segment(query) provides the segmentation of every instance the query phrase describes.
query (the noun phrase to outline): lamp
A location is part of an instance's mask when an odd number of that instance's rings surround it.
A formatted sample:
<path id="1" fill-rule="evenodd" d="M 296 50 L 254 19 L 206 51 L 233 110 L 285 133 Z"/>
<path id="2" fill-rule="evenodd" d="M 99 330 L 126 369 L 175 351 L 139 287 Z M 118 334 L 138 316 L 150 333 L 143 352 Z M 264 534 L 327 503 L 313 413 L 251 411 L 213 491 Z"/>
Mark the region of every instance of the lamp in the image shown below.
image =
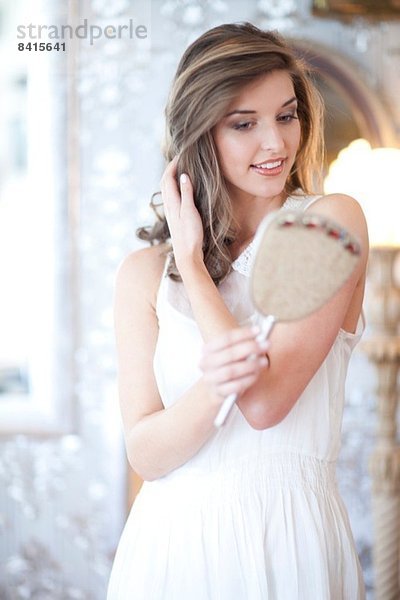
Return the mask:
<path id="1" fill-rule="evenodd" d="M 399 187 L 400 167 L 400 148 L 372 148 L 368 142 L 360 139 L 353 142 L 339 153 L 338 157 L 331 165 L 325 183 L 325 193 L 342 192 L 355 197 L 363 207 L 367 219 L 371 247 L 368 271 L 368 285 L 366 299 L 366 310 L 372 333 L 361 346 L 376 367 L 378 376 L 377 397 L 377 434 L 375 446 L 369 461 L 369 469 L 372 480 L 372 509 L 374 528 L 373 556 L 376 600 L 393 600 L 400 597 L 399 569 L 400 547 L 400 447 L 397 441 L 397 431 L 396 420 L 399 391 L 397 382 L 400 363 L 400 289 L 396 280 L 395 267 L 400 247 L 400 200 L 395 196 Z"/>

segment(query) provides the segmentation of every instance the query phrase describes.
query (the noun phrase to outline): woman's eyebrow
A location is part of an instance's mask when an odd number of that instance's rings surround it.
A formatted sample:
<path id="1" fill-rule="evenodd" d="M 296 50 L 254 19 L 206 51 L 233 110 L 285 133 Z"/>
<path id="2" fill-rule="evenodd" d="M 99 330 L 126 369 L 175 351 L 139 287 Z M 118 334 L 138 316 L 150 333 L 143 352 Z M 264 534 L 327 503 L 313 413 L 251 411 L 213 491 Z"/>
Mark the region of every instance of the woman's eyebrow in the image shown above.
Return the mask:
<path id="1" fill-rule="evenodd" d="M 286 101 L 282 106 L 282 108 L 283 108 L 295 101 L 297 101 L 297 100 L 296 96 L 293 96 L 293 97 Z"/>
<path id="2" fill-rule="evenodd" d="M 247 110 L 243 109 L 245 110 L 234 110 L 226 114 L 225 117 L 231 116 L 233 114 L 253 114 L 257 112 L 258 111 L 251 110 Z"/>
<path id="3" fill-rule="evenodd" d="M 230 116 L 234 114 L 254 114 L 258 111 L 253 110 L 241 109 L 242 110 L 237 109 L 230 112 L 225 115 L 225 118 Z M 293 97 L 286 101 L 282 104 L 281 108 L 283 108 L 297 100 L 296 96 L 293 96 Z"/>

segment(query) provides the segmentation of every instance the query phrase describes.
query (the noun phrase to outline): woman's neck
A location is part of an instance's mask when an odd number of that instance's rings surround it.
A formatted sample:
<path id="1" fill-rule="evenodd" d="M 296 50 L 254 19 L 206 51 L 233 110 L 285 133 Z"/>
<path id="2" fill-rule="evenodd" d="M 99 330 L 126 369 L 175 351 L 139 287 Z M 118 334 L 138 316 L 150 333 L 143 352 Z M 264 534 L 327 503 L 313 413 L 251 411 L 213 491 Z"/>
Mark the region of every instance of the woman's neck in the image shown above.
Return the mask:
<path id="1" fill-rule="evenodd" d="M 232 202 L 234 213 L 234 219 L 238 225 L 236 238 L 230 247 L 235 253 L 240 253 L 253 239 L 259 225 L 264 217 L 268 214 L 282 207 L 287 198 L 286 193 L 267 200 L 262 198 L 255 198 L 246 203 L 240 202 Z M 248 209 L 251 205 L 251 210 Z"/>
<path id="2" fill-rule="evenodd" d="M 229 247 L 230 254 L 232 259 L 232 261 L 236 260 L 245 249 L 251 242 L 254 238 L 255 233 L 244 239 L 241 241 L 235 240 Z"/>

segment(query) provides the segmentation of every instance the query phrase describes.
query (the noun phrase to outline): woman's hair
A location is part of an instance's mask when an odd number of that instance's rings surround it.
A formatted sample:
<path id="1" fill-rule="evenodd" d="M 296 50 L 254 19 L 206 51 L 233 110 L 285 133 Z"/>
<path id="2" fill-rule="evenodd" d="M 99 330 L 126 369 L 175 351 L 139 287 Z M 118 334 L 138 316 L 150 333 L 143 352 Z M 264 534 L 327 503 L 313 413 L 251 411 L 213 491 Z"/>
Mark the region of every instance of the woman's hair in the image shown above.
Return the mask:
<path id="1" fill-rule="evenodd" d="M 164 156 L 168 163 L 178 153 L 177 177 L 184 172 L 188 174 L 194 188 L 195 204 L 201 216 L 204 233 L 203 249 L 205 265 L 216 285 L 228 274 L 232 260 L 227 247 L 235 240 L 238 225 L 234 220 L 231 204 L 224 179 L 219 164 L 212 129 L 224 115 L 228 106 L 240 92 L 243 87 L 263 75 L 278 70 L 287 72 L 291 77 L 298 102 L 298 115 L 301 131 L 299 148 L 284 190 L 289 195 L 299 188 L 306 193 L 313 192 L 313 180 L 321 174 L 323 157 L 322 124 L 322 102 L 304 66 L 281 36 L 275 32 L 264 31 L 247 22 L 220 25 L 204 33 L 187 48 L 180 61 L 173 81 L 165 111 L 166 127 L 164 146 Z M 159 217 L 154 226 L 138 228 L 137 235 L 141 240 L 164 242 L 169 239 L 170 235 L 165 217 Z M 171 249 L 168 273 L 174 280 L 180 280 Z"/>

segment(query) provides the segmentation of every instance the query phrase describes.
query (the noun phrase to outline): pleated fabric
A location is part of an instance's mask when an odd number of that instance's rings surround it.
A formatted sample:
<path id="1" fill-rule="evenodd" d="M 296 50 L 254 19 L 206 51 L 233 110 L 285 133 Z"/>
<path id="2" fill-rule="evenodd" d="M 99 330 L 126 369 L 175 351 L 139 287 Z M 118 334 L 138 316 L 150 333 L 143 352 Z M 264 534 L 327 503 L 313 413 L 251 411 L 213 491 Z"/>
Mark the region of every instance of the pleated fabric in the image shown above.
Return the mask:
<path id="1" fill-rule="evenodd" d="M 110 579 L 107 600 L 362 600 L 365 596 L 361 571 L 346 510 L 338 492 L 335 474 L 344 401 L 344 385 L 349 358 L 364 329 L 362 318 L 354 335 L 341 329 L 327 357 L 289 414 L 277 426 L 261 431 L 252 429 L 236 405 L 227 422 L 187 463 L 155 481 L 145 482 L 131 510 L 118 546 Z M 182 285 L 165 277 L 165 269 L 157 299 L 157 312 L 160 330 L 154 360 L 154 372 L 164 405 L 169 407 L 202 375 L 198 367 L 203 342 Z M 251 244 L 233 264 L 233 269 L 219 288 L 228 307 L 242 324 L 258 322 L 248 295 L 248 261 L 252 254 Z M 288 198 L 284 207 L 306 208 L 316 197 Z"/>

